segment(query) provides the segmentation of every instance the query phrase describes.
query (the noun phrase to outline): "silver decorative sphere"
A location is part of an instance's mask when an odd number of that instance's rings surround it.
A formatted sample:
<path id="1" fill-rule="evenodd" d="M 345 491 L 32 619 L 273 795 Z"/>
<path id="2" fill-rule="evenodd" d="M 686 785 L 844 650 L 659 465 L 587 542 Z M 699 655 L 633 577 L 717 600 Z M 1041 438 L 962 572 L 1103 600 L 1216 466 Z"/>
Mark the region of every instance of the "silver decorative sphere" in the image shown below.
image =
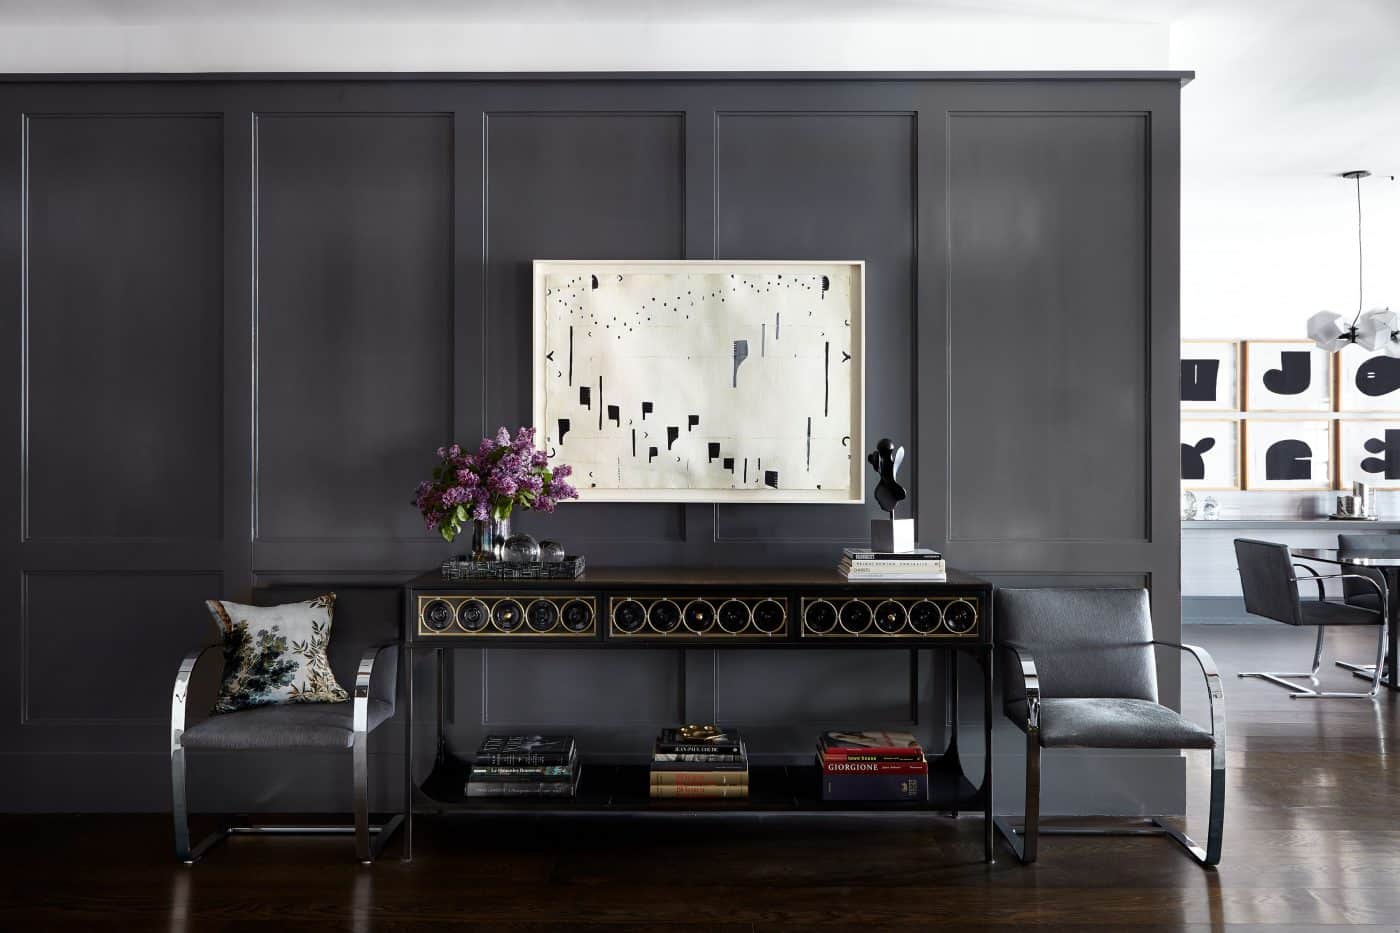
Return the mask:
<path id="1" fill-rule="evenodd" d="M 550 540 L 543 540 L 539 542 L 540 556 L 540 560 L 546 563 L 558 563 L 563 561 L 565 557 L 565 550 L 563 545 L 557 542 Z"/>
<path id="2" fill-rule="evenodd" d="M 508 562 L 537 562 L 540 558 L 540 546 L 534 537 L 526 533 L 518 532 L 509 536 L 503 543 L 501 559 Z"/>

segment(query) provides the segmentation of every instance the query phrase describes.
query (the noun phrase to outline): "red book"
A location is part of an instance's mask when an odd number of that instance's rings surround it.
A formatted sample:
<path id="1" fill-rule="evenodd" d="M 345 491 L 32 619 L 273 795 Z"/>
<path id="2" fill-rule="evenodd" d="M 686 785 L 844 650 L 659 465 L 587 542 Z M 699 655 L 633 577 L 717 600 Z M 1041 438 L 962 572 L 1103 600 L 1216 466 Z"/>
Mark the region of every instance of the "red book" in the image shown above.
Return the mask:
<path id="1" fill-rule="evenodd" d="M 819 764 L 825 774 L 927 774 L 928 769 L 926 760 L 870 761 L 850 761 L 838 759 L 831 759 L 819 756 Z"/>
<path id="2" fill-rule="evenodd" d="M 834 748 L 826 747 L 821 749 L 821 754 L 829 760 L 858 761 L 918 762 L 924 760 L 922 750 L 918 748 Z"/>
<path id="3" fill-rule="evenodd" d="M 863 732 L 827 732 L 821 737 L 820 746 L 823 755 L 834 760 L 865 760 L 869 761 L 888 760 L 923 760 L 923 752 L 914 736 L 906 732 L 867 731 Z"/>

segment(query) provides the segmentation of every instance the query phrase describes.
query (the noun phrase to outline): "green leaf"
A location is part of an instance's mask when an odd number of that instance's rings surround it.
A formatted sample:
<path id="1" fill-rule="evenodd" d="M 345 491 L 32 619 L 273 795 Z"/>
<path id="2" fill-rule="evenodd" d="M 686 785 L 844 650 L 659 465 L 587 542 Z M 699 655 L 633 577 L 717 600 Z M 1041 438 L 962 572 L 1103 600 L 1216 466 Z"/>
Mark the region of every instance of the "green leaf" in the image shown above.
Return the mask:
<path id="1" fill-rule="evenodd" d="M 455 534 L 454 529 L 446 526 L 440 528 L 440 534 L 446 542 L 450 543 L 454 540 Z"/>
<path id="2" fill-rule="evenodd" d="M 457 521 L 465 522 L 467 519 L 467 514 L 464 506 L 459 504 L 456 508 L 455 513 Z"/>

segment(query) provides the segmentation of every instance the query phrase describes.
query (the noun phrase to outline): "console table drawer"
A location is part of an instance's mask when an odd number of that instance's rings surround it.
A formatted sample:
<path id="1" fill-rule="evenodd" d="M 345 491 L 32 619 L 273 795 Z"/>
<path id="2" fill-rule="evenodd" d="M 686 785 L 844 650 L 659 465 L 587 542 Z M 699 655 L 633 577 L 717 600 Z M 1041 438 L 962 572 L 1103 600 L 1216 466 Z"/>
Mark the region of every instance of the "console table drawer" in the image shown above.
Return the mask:
<path id="1" fill-rule="evenodd" d="M 854 638 L 865 640 L 911 639 L 950 639 L 976 642 L 983 640 L 981 630 L 985 616 L 982 599 L 977 594 L 951 595 L 870 593 L 857 595 L 841 594 L 804 596 L 800 598 L 799 633 L 802 639 L 831 639 Z"/>
<path id="2" fill-rule="evenodd" d="M 790 632 L 790 612 L 788 595 L 781 592 L 766 594 L 732 594 L 719 589 L 693 593 L 618 593 L 607 596 L 606 635 L 609 639 L 684 641 L 715 641 L 786 639 Z"/>
<path id="3" fill-rule="evenodd" d="M 530 637 L 561 638 L 595 638 L 598 632 L 597 597 L 591 594 L 575 593 L 546 593 L 525 591 L 520 593 L 504 592 L 416 595 L 414 611 L 414 635 L 415 639 Z"/>

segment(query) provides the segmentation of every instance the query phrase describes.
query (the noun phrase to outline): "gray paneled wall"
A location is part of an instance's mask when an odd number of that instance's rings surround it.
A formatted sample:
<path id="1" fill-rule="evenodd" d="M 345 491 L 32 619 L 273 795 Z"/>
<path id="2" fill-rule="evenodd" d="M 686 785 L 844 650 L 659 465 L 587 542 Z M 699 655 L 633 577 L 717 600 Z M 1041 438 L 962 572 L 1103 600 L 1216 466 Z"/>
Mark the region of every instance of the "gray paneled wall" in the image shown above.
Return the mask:
<path id="1" fill-rule="evenodd" d="M 200 599 L 245 596 L 257 582 L 395 583 L 457 551 L 424 532 L 408 501 L 436 446 L 529 418 L 530 261 L 537 258 L 854 259 L 867 260 L 867 425 L 909 447 L 911 506 L 923 543 L 945 549 L 954 565 L 1006 582 L 1148 582 L 1162 637 L 1179 632 L 1176 412 L 1178 75 L 1086 76 L 786 75 L 227 78 L 0 80 L 0 344 L 5 345 L 0 431 L 16 443 L 0 470 L 2 680 L 12 686 L 0 717 L 7 808 L 159 809 L 165 805 L 168 692 L 178 658 L 213 634 Z M 907 725 L 937 743 L 945 725 L 931 653 L 579 651 L 463 650 L 451 668 L 452 739 L 467 745 L 488 728 L 568 726 L 598 755 L 636 754 L 659 724 L 684 717 L 741 724 L 766 756 L 804 758 L 819 727 L 862 724 Z M 595 563 L 824 564 L 864 537 L 874 506 L 582 504 L 517 524 L 563 540 Z M 1065 765 L 1047 808 L 1169 808 L 1182 798 L 1178 760 L 1117 756 Z M 346 806 L 322 790 L 342 765 L 330 758 L 279 775 L 268 763 L 193 766 L 202 805 L 245 808 Z M 381 778 L 398 769 L 401 732 L 389 728 L 374 751 Z"/>

